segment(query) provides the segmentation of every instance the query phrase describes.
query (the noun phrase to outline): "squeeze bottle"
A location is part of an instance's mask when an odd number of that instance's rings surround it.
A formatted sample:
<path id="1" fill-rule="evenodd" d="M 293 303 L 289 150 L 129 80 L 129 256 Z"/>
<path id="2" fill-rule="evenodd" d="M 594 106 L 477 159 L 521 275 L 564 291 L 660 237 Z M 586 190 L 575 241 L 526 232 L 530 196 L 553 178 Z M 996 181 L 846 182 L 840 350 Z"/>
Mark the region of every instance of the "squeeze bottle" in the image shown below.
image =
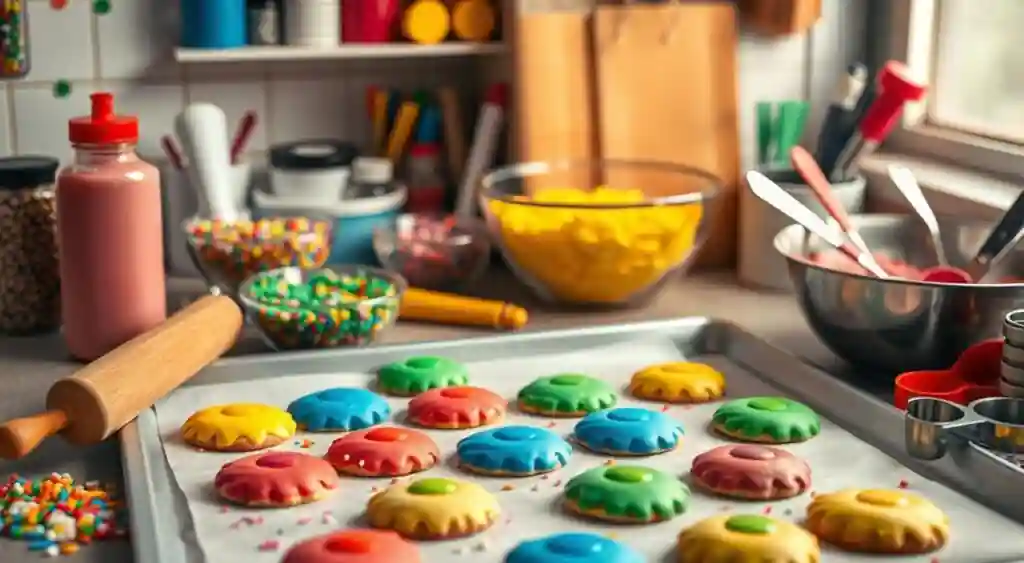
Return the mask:
<path id="1" fill-rule="evenodd" d="M 113 94 L 93 93 L 91 115 L 69 120 L 69 137 L 74 149 L 74 162 L 59 172 L 56 188 L 57 227 L 59 247 L 63 332 L 70 354 L 81 361 L 92 361 L 163 322 L 167 317 L 162 237 L 161 195 L 158 169 L 138 158 L 134 149 L 139 137 L 138 118 L 114 114 Z"/>

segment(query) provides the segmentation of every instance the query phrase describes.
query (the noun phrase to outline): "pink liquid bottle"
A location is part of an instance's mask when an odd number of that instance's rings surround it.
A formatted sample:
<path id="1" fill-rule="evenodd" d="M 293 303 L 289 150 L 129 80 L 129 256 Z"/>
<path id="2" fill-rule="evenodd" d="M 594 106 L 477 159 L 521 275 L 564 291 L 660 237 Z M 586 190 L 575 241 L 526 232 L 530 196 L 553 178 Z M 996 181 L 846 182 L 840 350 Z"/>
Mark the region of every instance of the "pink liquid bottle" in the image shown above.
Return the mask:
<path id="1" fill-rule="evenodd" d="M 134 150 L 139 137 L 138 118 L 115 114 L 112 93 L 94 93 L 92 99 L 92 115 L 72 119 L 69 123 L 69 138 L 75 150 L 74 162 L 59 172 L 56 189 L 57 223 L 60 263 L 63 332 L 70 353 L 79 360 L 92 361 L 164 321 L 167 316 L 162 238 L 161 196 L 158 170 L 138 157 Z"/>

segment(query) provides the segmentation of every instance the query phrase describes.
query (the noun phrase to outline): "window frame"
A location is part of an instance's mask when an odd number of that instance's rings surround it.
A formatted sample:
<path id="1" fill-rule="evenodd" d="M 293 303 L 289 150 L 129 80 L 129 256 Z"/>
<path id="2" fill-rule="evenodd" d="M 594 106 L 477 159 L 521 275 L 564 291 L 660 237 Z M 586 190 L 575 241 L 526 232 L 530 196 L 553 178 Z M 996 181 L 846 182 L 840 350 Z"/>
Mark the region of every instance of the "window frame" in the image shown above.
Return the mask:
<path id="1" fill-rule="evenodd" d="M 900 123 L 883 145 L 886 150 L 915 155 L 1006 177 L 1024 178 L 1024 146 L 983 137 L 928 123 L 926 105 L 923 101 L 906 106 Z M 931 79 L 934 75 L 934 49 L 940 5 L 943 0 L 889 0 L 884 8 L 890 21 L 888 58 L 905 62 L 916 75 Z"/>

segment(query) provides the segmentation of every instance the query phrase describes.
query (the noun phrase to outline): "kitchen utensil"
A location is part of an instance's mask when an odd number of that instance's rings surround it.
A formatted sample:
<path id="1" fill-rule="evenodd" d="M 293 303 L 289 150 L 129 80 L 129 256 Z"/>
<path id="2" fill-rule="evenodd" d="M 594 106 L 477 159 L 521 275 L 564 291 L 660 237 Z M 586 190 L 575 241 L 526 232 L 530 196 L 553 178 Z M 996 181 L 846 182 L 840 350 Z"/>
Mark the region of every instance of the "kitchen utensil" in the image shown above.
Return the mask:
<path id="1" fill-rule="evenodd" d="M 1007 343 L 1014 347 L 1020 348 L 1024 349 L 1024 310 L 1016 310 L 1008 312 L 1004 319 L 1002 333 Z"/>
<path id="2" fill-rule="evenodd" d="M 10 421 L 0 427 L 0 458 L 17 459 L 28 454 L 47 437 L 59 433 L 69 442 L 80 445 L 95 444 L 105 439 L 136 417 L 141 410 L 145 409 L 227 351 L 234 343 L 242 327 L 242 312 L 233 300 L 225 296 L 208 296 L 200 299 L 170 318 L 167 322 L 128 342 L 70 376 L 56 382 L 48 392 L 45 413 Z"/>
<path id="3" fill-rule="evenodd" d="M 834 248 L 846 254 L 860 264 L 863 268 L 880 278 L 888 278 L 886 272 L 881 269 L 870 255 L 860 250 L 844 239 L 842 234 L 830 226 L 822 219 L 784 190 L 761 173 L 756 171 L 747 172 L 747 181 L 751 191 L 761 199 L 804 227 L 810 232 L 825 241 Z"/>
<path id="4" fill-rule="evenodd" d="M 965 407 L 940 399 L 920 397 L 909 400 L 905 417 L 905 437 L 908 453 L 917 458 L 927 460 L 936 460 L 942 458 L 954 443 L 971 442 L 1000 453 L 1016 454 L 1024 451 L 1024 398 L 992 397 L 975 400 Z"/>
<path id="5" fill-rule="evenodd" d="M 968 348 L 948 370 L 928 370 L 908 372 L 898 375 L 895 379 L 894 405 L 900 409 L 906 409 L 909 400 L 916 397 L 931 397 L 965 405 L 980 398 L 1000 396 L 1000 391 L 997 385 L 1000 377 L 1000 366 L 1003 350 L 1003 339 L 996 338 L 981 342 Z"/>
<path id="6" fill-rule="evenodd" d="M 1024 307 L 1024 284 L 1015 282 L 985 285 L 933 283 L 894 278 L 880 279 L 828 269 L 809 259 L 810 254 L 833 251 L 827 242 L 807 237 L 808 231 L 797 224 L 782 230 L 775 238 L 775 248 L 786 260 L 795 290 L 797 303 L 813 331 L 838 356 L 853 365 L 886 378 L 902 372 L 948 368 L 969 345 L 1001 335 L 1005 312 Z M 916 265 L 931 265 L 934 259 L 930 233 L 916 217 L 905 215 L 873 215 L 851 217 L 867 243 L 878 253 Z M 963 218 L 939 216 L 939 222 L 948 257 L 953 264 L 963 265 L 988 233 L 991 223 Z M 1013 251 L 992 274 L 994 278 L 1019 279 L 1024 272 L 1024 251 Z"/>
<path id="7" fill-rule="evenodd" d="M 943 246 L 937 218 L 927 201 L 913 173 L 906 167 L 899 165 L 890 165 L 887 170 L 890 179 L 901 193 L 928 229 L 931 235 L 938 266 L 949 266 Z"/>
<path id="8" fill-rule="evenodd" d="M 863 261 L 871 266 L 864 266 L 869 272 L 885 271 L 883 267 L 876 261 L 869 248 L 850 220 L 849 214 L 835 195 L 829 182 L 812 155 L 801 146 L 794 146 L 789 153 L 792 166 L 806 182 L 818 200 L 836 222 L 849 240 L 859 252 L 858 262 Z"/>
<path id="9" fill-rule="evenodd" d="M 188 106 L 175 118 L 175 132 L 183 147 L 187 160 L 191 184 L 196 189 L 201 200 L 206 202 L 212 218 L 230 222 L 238 218 L 239 212 L 234 203 L 226 117 L 222 109 L 215 105 L 207 103 L 196 103 Z"/>
<path id="10" fill-rule="evenodd" d="M 1021 194 L 1011 206 L 992 230 L 971 261 L 965 268 L 965 272 L 977 283 L 982 283 L 994 266 L 1004 259 L 1007 253 L 1011 252 L 1024 235 L 1024 194 Z"/>
<path id="11" fill-rule="evenodd" d="M 256 126 L 258 118 L 256 112 L 252 110 L 247 110 L 243 116 L 235 133 L 231 143 L 229 155 L 231 164 L 237 164 L 242 156 Z"/>

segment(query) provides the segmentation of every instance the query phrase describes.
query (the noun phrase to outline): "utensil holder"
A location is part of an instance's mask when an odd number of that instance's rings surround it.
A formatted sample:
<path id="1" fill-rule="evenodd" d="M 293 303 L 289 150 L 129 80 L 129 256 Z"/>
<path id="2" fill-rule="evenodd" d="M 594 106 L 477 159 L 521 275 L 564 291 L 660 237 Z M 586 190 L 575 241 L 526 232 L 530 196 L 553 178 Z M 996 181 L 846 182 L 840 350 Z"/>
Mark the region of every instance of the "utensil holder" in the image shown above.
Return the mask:
<path id="1" fill-rule="evenodd" d="M 738 276 L 741 283 L 751 287 L 781 291 L 792 291 L 793 287 L 788 273 L 785 259 L 775 250 L 773 242 L 777 234 L 791 223 L 789 219 L 753 194 L 745 185 L 740 194 L 740 211 Z M 830 220 L 829 215 L 797 172 L 789 169 L 766 169 L 761 172 L 822 218 Z M 845 209 L 851 214 L 860 213 L 864 207 L 866 182 L 863 176 L 858 176 L 848 181 L 832 184 L 833 191 Z"/>

